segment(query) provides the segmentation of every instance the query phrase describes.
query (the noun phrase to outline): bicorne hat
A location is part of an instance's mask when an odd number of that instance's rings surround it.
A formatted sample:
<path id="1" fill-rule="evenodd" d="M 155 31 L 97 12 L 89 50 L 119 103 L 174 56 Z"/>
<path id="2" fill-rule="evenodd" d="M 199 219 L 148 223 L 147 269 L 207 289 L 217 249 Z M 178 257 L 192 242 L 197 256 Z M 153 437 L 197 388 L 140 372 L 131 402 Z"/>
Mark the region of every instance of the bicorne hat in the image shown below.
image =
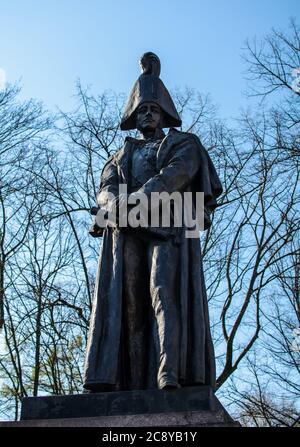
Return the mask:
<path id="1" fill-rule="evenodd" d="M 164 119 L 161 127 L 180 127 L 182 122 L 169 93 L 165 86 L 159 77 L 160 73 L 160 61 L 157 55 L 151 52 L 147 52 L 141 57 L 140 62 L 142 73 L 135 83 L 127 101 L 120 126 L 121 130 L 127 130 L 136 129 L 136 121 L 135 117 L 137 109 L 143 102 L 154 102 L 160 106 L 164 113 Z"/>

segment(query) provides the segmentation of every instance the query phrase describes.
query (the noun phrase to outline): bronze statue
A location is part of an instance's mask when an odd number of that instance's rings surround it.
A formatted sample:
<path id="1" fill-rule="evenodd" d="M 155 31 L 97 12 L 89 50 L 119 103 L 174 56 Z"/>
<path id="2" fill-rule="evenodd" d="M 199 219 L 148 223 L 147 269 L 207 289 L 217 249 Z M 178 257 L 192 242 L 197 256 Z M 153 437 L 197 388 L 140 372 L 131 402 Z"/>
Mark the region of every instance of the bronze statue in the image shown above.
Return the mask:
<path id="1" fill-rule="evenodd" d="M 102 230 L 95 224 L 91 232 L 92 236 L 103 236 L 86 355 L 84 378 L 84 388 L 90 391 L 148 389 L 154 388 L 169 389 L 203 384 L 215 387 L 215 360 L 210 331 L 208 310 L 199 238 L 185 238 L 184 227 L 176 227 L 171 224 L 168 228 L 125 228 L 108 226 Z M 128 194 L 135 192 L 144 193 L 148 197 L 153 192 L 204 192 L 205 228 L 210 225 L 209 214 L 217 205 L 216 199 L 223 191 L 211 159 L 196 135 L 179 131 L 173 128 L 181 126 L 181 121 L 169 93 L 160 78 L 160 61 L 154 53 L 145 53 L 140 62 L 143 72 L 135 84 L 128 100 L 121 123 L 121 130 L 139 129 L 141 135 L 139 139 L 126 136 L 124 146 L 108 160 L 103 169 L 97 200 L 98 205 L 102 210 L 109 206 L 109 192 L 114 194 L 118 205 L 128 197 L 119 195 L 119 184 L 127 184 Z M 171 128 L 166 136 L 162 128 Z"/>

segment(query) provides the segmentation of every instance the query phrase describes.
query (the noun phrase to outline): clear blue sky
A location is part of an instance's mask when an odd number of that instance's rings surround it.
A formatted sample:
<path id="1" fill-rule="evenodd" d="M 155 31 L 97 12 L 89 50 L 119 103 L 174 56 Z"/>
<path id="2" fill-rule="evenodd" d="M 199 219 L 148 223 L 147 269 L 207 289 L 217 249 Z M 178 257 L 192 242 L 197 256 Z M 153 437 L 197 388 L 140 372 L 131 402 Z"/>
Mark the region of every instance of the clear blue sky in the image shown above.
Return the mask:
<path id="1" fill-rule="evenodd" d="M 245 102 L 241 92 L 245 87 L 243 76 L 244 65 L 241 59 L 241 49 L 246 38 L 260 37 L 269 32 L 272 27 L 286 29 L 290 17 L 300 17 L 300 0 L 186 0 L 182 1 L 170 0 L 110 0 L 0 0 L 0 69 L 5 70 L 7 81 L 12 82 L 22 78 L 23 96 L 41 99 L 50 110 L 57 105 L 65 110 L 71 108 L 75 82 L 79 77 L 84 85 L 91 84 L 94 92 L 100 93 L 106 89 L 127 93 L 139 74 L 138 59 L 142 53 L 149 50 L 158 53 L 162 63 L 161 77 L 169 89 L 187 85 L 212 95 L 213 100 L 219 104 L 222 116 L 234 116 Z"/>

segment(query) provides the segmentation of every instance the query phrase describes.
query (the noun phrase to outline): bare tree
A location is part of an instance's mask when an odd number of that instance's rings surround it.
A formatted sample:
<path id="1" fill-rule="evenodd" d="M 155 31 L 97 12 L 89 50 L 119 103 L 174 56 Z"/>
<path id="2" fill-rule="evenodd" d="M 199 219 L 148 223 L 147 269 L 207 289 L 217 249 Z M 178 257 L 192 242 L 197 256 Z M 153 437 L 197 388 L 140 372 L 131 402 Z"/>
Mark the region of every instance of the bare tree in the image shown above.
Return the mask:
<path id="1" fill-rule="evenodd" d="M 230 377 L 222 393 L 226 401 L 242 408 L 240 415 L 246 423 L 252 425 L 266 425 L 295 426 L 299 425 L 300 404 L 299 399 L 299 351 L 296 346 L 299 323 L 299 143 L 299 122 L 300 118 L 299 91 L 295 83 L 295 70 L 299 72 L 299 56 L 300 52 L 299 29 L 294 21 L 290 22 L 290 32 L 285 33 L 275 30 L 260 43 L 248 43 L 245 56 L 248 65 L 251 93 L 272 102 L 268 110 L 264 112 L 263 127 L 255 120 L 247 126 L 251 134 L 256 137 L 257 144 L 262 147 L 267 163 L 267 171 L 271 167 L 272 176 L 271 189 L 265 188 L 263 201 L 273 189 L 275 207 L 270 215 L 266 214 L 266 206 L 261 214 L 267 225 L 277 231 L 275 237 L 279 242 L 267 246 L 267 256 L 272 260 L 268 264 L 267 279 L 263 292 L 264 300 L 260 299 L 259 313 L 260 337 L 259 344 L 254 347 L 235 375 Z M 278 223 L 282 220 L 281 226 L 273 225 L 276 214 Z"/>
<path id="2" fill-rule="evenodd" d="M 44 115 L 41 104 L 31 100 L 20 103 L 18 99 L 19 87 L 8 85 L 4 90 L 0 91 L 0 329 L 4 322 L 5 272 L 6 262 L 21 246 L 27 233 L 31 220 L 37 209 L 37 201 L 32 187 L 33 177 L 23 175 L 22 168 L 29 165 L 34 172 L 37 160 L 42 156 L 37 149 L 37 145 L 50 125 L 50 120 Z M 26 210 L 24 213 L 24 205 Z"/>
<path id="3" fill-rule="evenodd" d="M 244 57 L 247 63 L 248 71 L 248 79 L 251 80 L 251 90 L 253 94 L 264 97 L 276 91 L 280 91 L 285 90 L 293 95 L 300 96 L 300 91 L 294 88 L 294 83 L 295 77 L 293 72 L 300 67 L 300 30 L 294 19 L 290 19 L 289 33 L 272 29 L 272 32 L 259 42 L 255 39 L 253 42 L 247 41 Z"/>

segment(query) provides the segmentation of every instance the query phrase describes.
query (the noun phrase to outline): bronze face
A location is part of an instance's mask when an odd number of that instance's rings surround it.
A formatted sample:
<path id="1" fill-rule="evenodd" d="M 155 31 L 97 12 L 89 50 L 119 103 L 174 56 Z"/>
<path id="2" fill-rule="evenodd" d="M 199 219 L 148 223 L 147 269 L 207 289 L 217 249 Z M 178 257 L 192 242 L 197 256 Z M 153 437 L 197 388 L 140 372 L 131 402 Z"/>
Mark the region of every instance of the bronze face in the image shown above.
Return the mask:
<path id="1" fill-rule="evenodd" d="M 159 127 L 161 127 L 162 113 L 160 106 L 153 102 L 143 102 L 138 108 L 136 117 L 136 121 L 137 129 L 141 131 L 142 133 L 147 132 L 155 131 Z"/>

